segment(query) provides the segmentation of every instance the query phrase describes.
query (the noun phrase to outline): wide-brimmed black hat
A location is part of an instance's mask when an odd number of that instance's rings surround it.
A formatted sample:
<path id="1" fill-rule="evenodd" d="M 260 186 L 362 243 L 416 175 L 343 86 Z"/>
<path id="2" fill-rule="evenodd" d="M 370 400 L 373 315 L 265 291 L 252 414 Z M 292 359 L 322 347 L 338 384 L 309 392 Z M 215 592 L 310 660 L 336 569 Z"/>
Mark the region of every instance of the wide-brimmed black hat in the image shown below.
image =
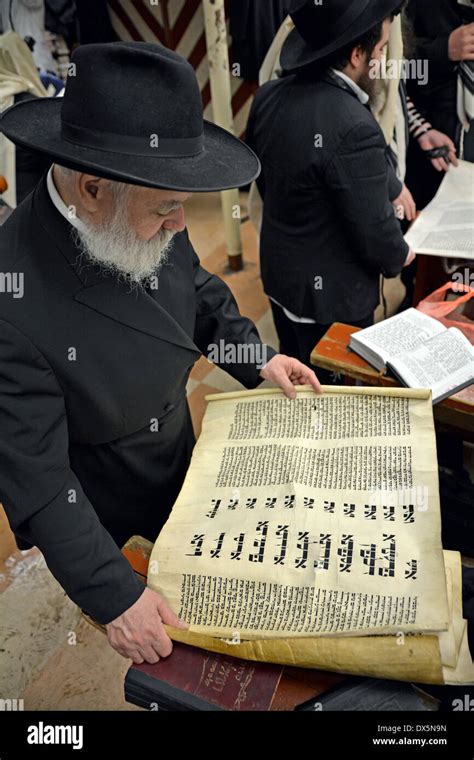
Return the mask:
<path id="1" fill-rule="evenodd" d="M 285 72 L 297 71 L 324 59 L 353 42 L 383 20 L 388 17 L 402 5 L 402 0 L 321 0 L 320 4 L 312 0 L 294 0 L 289 12 L 296 26 L 286 40 L 281 53 L 281 65 Z"/>
<path id="2" fill-rule="evenodd" d="M 128 183 L 187 192 L 206 192 L 240 187 L 248 184 L 258 176 L 261 167 L 257 157 L 245 144 L 225 130 L 204 120 L 200 90 L 192 66 L 178 54 L 160 45 L 142 42 L 119 42 L 115 43 L 83 45 L 74 50 L 64 98 L 42 98 L 25 101 L 6 110 L 0 121 L 0 130 L 16 144 L 49 155 L 52 160 L 69 168 Z"/>

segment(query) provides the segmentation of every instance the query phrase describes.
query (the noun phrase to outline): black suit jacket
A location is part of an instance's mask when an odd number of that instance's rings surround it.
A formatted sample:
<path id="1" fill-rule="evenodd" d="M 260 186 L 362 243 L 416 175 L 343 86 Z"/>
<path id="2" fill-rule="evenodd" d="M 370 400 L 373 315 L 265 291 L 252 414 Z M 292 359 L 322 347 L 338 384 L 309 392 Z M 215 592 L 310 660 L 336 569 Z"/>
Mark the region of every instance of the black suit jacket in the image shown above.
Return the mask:
<path id="1" fill-rule="evenodd" d="M 448 134 L 453 140 L 457 139 L 458 124 L 457 107 L 458 64 L 450 60 L 448 53 L 449 37 L 454 30 L 461 26 L 464 20 L 468 20 L 467 10 L 463 10 L 456 0 L 410 0 L 406 11 L 413 28 L 415 42 L 412 56 L 428 62 L 429 77 L 427 83 L 421 84 L 415 79 L 408 79 L 408 90 L 417 107 L 432 124 L 436 128 Z"/>
<path id="2" fill-rule="evenodd" d="M 267 83 L 257 91 L 249 119 L 247 140 L 262 162 L 262 174 L 258 181 L 264 204 L 261 238 L 261 269 L 266 293 L 296 315 L 314 319 L 320 324 L 357 321 L 366 317 L 379 303 L 379 275 L 394 277 L 401 272 L 409 251 L 390 201 L 393 171 L 388 168 L 387 149 L 383 135 L 370 110 L 360 102 L 354 92 L 335 75 L 328 73 L 319 79 L 288 77 Z"/>
<path id="3" fill-rule="evenodd" d="M 176 235 L 169 262 L 160 272 L 158 290 L 135 292 L 80 258 L 71 236 L 71 226 L 51 203 L 44 177 L 36 189 L 19 207 L 0 230 L 0 270 L 4 273 L 24 273 L 24 298 L 14 298 L 11 293 L 0 293 L 0 494 L 13 530 L 20 540 L 40 547 L 49 567 L 70 597 L 100 622 L 109 622 L 136 601 L 144 589 L 117 547 L 135 533 L 155 539 L 182 485 L 194 442 L 185 392 L 187 379 L 195 362 L 211 343 L 261 343 L 253 324 L 242 317 L 226 284 L 203 269 L 185 231 Z M 244 364 L 224 367 L 247 387 L 255 387 L 260 380 L 257 366 Z"/>

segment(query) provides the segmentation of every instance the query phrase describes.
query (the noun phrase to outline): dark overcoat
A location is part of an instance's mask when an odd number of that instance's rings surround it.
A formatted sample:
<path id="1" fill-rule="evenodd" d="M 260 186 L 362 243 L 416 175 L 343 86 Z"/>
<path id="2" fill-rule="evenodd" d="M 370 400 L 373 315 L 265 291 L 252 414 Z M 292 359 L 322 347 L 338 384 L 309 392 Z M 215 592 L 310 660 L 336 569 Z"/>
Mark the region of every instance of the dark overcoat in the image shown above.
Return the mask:
<path id="1" fill-rule="evenodd" d="M 186 397 L 186 384 L 193 365 L 210 344 L 255 344 L 257 361 L 262 347 L 255 326 L 241 315 L 227 285 L 203 269 L 185 231 L 176 234 L 168 262 L 159 273 L 158 287 L 137 292 L 79 257 L 69 221 L 52 205 L 44 177 L 34 192 L 23 201 L 0 230 L 0 270 L 5 284 L 13 273 L 23 276 L 24 297 L 17 297 L 5 287 L 0 295 L 0 497 L 21 546 L 38 545 L 49 567 L 70 597 L 100 622 L 109 622 L 135 602 L 144 590 L 118 548 L 134 533 L 155 540 L 179 492 L 195 442 Z M 224 368 L 247 387 L 255 387 L 260 381 L 258 365 L 248 363 L 251 352 L 242 353 L 246 362 Z M 276 353 L 268 348 L 268 359 Z"/>
<path id="2" fill-rule="evenodd" d="M 262 277 L 266 293 L 298 317 L 311 318 L 324 325 L 337 321 L 349 323 L 365 319 L 378 306 L 380 276 L 393 277 L 401 272 L 409 251 L 391 203 L 403 188 L 388 162 L 388 149 L 381 130 L 369 109 L 360 102 L 353 90 L 334 74 L 326 73 L 318 78 L 290 76 L 267 83 L 257 91 L 249 119 L 247 141 L 262 161 L 262 172 L 257 182 L 264 201 L 260 248 Z"/>

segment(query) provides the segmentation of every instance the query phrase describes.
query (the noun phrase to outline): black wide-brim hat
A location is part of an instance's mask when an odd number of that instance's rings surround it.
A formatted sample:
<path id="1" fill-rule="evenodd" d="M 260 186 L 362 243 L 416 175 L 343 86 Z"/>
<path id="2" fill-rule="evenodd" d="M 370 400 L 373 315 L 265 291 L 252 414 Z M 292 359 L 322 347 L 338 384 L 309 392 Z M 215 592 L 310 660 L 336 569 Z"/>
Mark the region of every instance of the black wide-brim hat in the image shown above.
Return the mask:
<path id="1" fill-rule="evenodd" d="M 285 72 L 295 72 L 325 59 L 353 42 L 400 8 L 403 0 L 321 0 L 320 5 L 313 0 L 294 0 L 290 10 L 290 14 L 295 24 L 295 29 L 288 35 L 281 52 L 281 66 Z"/>
<path id="2" fill-rule="evenodd" d="M 5 111 L 0 120 L 0 130 L 17 145 L 48 155 L 52 161 L 75 170 L 127 183 L 186 192 L 207 192 L 243 187 L 259 176 L 260 166 L 258 158 L 244 143 L 227 131 L 203 119 L 201 94 L 194 71 L 189 63 L 177 53 L 157 44 L 138 42 L 81 45 L 72 56 L 64 97 L 31 99 L 13 106 Z"/>

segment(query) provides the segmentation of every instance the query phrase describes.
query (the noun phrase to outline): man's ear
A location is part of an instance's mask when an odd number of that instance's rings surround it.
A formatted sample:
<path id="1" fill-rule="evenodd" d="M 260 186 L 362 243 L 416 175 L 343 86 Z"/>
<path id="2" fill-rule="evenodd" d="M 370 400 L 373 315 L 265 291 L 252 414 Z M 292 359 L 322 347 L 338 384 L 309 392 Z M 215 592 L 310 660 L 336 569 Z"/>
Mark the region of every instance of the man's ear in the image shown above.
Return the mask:
<path id="1" fill-rule="evenodd" d="M 93 213 L 98 210 L 99 207 L 103 202 L 106 190 L 107 180 L 102 178 L 87 174 L 80 174 L 78 182 L 78 189 L 83 206 L 88 212 Z"/>
<path id="2" fill-rule="evenodd" d="M 355 69 L 358 70 L 364 56 L 364 53 L 361 46 L 356 46 L 358 47 L 353 48 L 349 61 L 350 65 Z"/>

